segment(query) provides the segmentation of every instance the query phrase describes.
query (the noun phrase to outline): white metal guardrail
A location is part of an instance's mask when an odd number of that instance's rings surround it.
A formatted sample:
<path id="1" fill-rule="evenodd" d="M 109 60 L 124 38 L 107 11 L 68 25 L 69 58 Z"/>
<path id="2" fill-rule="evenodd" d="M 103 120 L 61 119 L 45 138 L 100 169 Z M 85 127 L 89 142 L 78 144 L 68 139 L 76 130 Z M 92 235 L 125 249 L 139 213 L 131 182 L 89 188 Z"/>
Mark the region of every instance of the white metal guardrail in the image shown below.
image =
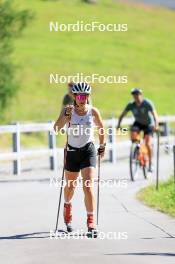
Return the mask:
<path id="1" fill-rule="evenodd" d="M 13 173 L 19 175 L 21 172 L 21 160 L 25 158 L 38 156 L 39 155 L 48 155 L 50 162 L 50 169 L 53 170 L 57 168 L 57 161 L 58 149 L 56 145 L 56 136 L 53 132 L 53 127 L 54 121 L 46 123 L 34 123 L 26 124 L 18 123 L 10 125 L 6 125 L 0 126 L 0 134 L 6 134 L 4 133 L 12 134 L 12 152 L 6 153 L 0 153 L 0 161 L 10 160 L 13 161 Z M 29 132 L 29 133 L 36 132 L 48 132 L 48 144 L 47 148 L 38 149 L 32 150 L 26 150 L 28 151 L 21 150 L 21 133 L 26 133 Z M 108 128 L 108 140 L 107 149 L 109 152 L 109 161 L 115 163 L 117 159 L 117 144 L 123 144 L 123 148 L 127 144 L 128 146 L 128 141 L 117 143 L 116 140 L 116 127 L 119 119 L 111 118 L 113 119 L 104 120 L 105 127 Z M 160 116 L 160 123 L 166 124 L 167 135 L 168 137 L 169 131 L 168 132 L 169 123 L 175 122 L 175 116 Z M 123 121 L 123 125 L 126 126 L 131 125 L 133 121 L 133 118 L 125 118 Z"/>

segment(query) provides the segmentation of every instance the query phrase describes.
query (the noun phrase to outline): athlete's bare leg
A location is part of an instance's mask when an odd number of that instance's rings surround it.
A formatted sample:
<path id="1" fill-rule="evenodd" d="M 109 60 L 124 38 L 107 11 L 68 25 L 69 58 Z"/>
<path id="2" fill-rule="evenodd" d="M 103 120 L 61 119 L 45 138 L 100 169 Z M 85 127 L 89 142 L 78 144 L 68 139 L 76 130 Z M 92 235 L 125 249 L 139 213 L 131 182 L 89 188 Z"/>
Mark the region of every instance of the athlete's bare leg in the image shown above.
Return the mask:
<path id="1" fill-rule="evenodd" d="M 64 189 L 64 198 L 66 203 L 69 203 L 71 200 L 73 196 L 75 188 L 76 188 L 76 183 L 77 183 L 76 181 L 79 175 L 79 172 L 75 172 L 65 171 L 66 185 Z"/>
<path id="2" fill-rule="evenodd" d="M 140 140 L 140 131 L 132 131 L 131 129 L 131 135 L 130 133 L 131 139 L 132 140 L 130 141 L 135 142 Z"/>
<path id="3" fill-rule="evenodd" d="M 81 174 L 82 172 L 83 184 L 83 189 L 85 197 L 84 199 L 87 212 L 94 212 L 95 203 L 94 198 L 94 193 L 93 189 L 94 181 L 93 182 L 95 172 L 95 168 L 93 167 L 88 167 L 83 169 L 82 168 Z"/>
<path id="4" fill-rule="evenodd" d="M 151 167 L 152 163 L 153 152 L 152 141 L 152 135 L 145 135 L 144 137 L 146 148 L 147 146 L 148 152 L 149 164 Z"/>

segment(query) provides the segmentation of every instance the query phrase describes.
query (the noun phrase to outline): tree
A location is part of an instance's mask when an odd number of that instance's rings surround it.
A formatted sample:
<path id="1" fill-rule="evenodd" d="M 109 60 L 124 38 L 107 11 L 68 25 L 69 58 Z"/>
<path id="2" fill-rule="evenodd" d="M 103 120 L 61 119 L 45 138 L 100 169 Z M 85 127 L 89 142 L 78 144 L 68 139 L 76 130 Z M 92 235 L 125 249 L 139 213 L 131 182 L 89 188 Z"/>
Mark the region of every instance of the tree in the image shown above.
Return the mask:
<path id="1" fill-rule="evenodd" d="M 12 62 L 11 57 L 13 50 L 13 42 L 14 38 L 19 37 L 21 32 L 25 27 L 28 21 L 28 20 L 32 18 L 32 13 L 27 10 L 23 10 L 17 11 L 13 6 L 13 0 L 0 0 L 0 117 L 2 118 L 4 110 L 7 106 L 9 102 L 11 97 L 14 96 L 18 89 L 18 86 L 15 80 L 15 66 Z"/>

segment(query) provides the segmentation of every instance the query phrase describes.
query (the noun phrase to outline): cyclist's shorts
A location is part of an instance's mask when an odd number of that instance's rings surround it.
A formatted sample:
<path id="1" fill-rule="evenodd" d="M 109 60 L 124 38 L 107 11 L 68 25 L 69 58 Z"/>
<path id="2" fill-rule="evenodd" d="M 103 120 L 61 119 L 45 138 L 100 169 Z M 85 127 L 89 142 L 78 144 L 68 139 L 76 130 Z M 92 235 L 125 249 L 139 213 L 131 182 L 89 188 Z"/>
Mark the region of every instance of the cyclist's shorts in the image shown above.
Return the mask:
<path id="1" fill-rule="evenodd" d="M 89 167 L 96 167 L 96 155 L 97 155 L 95 147 L 93 142 L 88 142 L 84 147 L 80 148 L 75 148 L 69 145 L 68 145 L 67 149 L 66 158 L 65 169 L 68 171 L 75 172 L 79 172 L 81 169 Z"/>
<path id="2" fill-rule="evenodd" d="M 153 126 L 149 125 L 145 125 L 138 123 L 140 122 L 135 121 L 131 127 L 131 131 L 136 131 L 140 132 L 143 131 L 144 133 L 144 135 L 153 135 Z"/>

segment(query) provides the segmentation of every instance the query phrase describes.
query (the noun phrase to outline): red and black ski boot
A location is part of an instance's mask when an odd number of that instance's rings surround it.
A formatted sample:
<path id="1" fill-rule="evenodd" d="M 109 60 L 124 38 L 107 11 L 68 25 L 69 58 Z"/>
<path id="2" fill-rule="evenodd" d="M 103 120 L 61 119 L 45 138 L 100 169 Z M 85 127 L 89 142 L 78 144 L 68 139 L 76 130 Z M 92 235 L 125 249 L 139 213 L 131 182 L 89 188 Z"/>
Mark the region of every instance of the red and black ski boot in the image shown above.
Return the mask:
<path id="1" fill-rule="evenodd" d="M 96 227 L 95 229 L 94 220 L 94 215 L 92 214 L 88 214 L 87 217 L 87 223 L 88 231 L 87 236 L 90 238 L 97 238 L 98 234 Z"/>
<path id="2" fill-rule="evenodd" d="M 64 221 L 66 225 L 67 231 L 68 232 L 72 232 L 73 230 L 71 223 L 72 221 L 72 207 L 71 203 L 68 204 L 64 203 Z"/>

